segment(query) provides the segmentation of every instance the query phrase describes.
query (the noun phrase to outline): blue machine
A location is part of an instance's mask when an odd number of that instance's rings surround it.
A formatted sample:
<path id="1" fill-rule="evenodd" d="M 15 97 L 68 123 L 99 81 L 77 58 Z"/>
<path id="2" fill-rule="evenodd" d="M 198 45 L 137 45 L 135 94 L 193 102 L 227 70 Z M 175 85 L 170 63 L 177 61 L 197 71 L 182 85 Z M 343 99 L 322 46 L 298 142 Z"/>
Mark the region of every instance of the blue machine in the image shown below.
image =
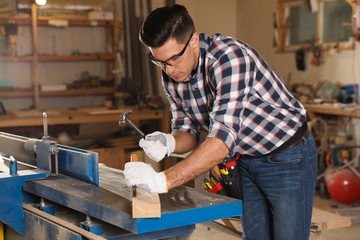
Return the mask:
<path id="1" fill-rule="evenodd" d="M 161 218 L 132 218 L 131 210 L 132 202 L 132 190 L 126 187 L 126 182 L 120 170 L 99 165 L 97 153 L 66 146 L 58 145 L 47 136 L 47 128 L 46 117 L 44 113 L 44 136 L 41 140 L 28 138 L 0 132 L 0 152 L 3 159 L 9 161 L 10 172 L 0 172 L 0 222 L 4 223 L 4 228 L 5 239 L 62 239 L 161 239 L 175 237 L 179 239 L 188 239 L 195 227 L 195 224 L 218 219 L 241 216 L 242 212 L 242 205 L 241 201 L 223 196 L 199 191 L 183 186 L 174 189 L 165 194 L 160 194 L 161 208 Z M 24 170 L 24 163 L 29 169 Z"/>

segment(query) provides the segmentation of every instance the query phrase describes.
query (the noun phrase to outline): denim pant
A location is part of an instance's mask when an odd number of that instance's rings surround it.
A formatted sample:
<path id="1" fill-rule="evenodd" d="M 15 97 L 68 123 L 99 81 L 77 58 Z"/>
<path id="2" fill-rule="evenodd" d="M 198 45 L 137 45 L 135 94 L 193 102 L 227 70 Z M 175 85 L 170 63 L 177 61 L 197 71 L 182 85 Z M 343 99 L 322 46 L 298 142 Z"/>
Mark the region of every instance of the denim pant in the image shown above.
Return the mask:
<path id="1" fill-rule="evenodd" d="M 315 189 L 317 173 L 317 152 L 311 133 L 307 138 L 303 137 L 303 142 L 281 153 L 256 158 L 254 157 L 245 157 L 239 159 L 243 193 L 243 215 L 241 218 L 244 231 L 243 239 L 250 240 L 265 240 L 269 239 L 280 240 L 303 240 L 309 238 L 314 193 Z"/>

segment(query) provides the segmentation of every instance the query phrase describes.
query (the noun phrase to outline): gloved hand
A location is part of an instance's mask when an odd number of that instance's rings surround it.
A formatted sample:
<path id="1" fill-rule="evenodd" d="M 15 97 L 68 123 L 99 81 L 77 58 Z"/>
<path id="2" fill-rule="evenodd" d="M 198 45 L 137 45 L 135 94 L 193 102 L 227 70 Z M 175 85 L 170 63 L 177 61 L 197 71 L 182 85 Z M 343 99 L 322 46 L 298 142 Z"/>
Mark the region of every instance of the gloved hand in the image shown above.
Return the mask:
<path id="1" fill-rule="evenodd" d="M 139 145 L 151 159 L 157 162 L 158 162 L 167 157 L 174 151 L 175 147 L 175 140 L 173 136 L 169 134 L 166 134 L 158 131 L 153 133 L 146 135 L 145 139 L 141 139 L 139 143 Z"/>
<path id="2" fill-rule="evenodd" d="M 150 192 L 164 193 L 168 191 L 167 180 L 166 176 L 164 172 L 159 173 L 154 170 L 151 165 L 143 162 L 127 162 L 124 169 L 123 173 L 127 182 L 127 186 L 130 187 L 135 185 Z"/>

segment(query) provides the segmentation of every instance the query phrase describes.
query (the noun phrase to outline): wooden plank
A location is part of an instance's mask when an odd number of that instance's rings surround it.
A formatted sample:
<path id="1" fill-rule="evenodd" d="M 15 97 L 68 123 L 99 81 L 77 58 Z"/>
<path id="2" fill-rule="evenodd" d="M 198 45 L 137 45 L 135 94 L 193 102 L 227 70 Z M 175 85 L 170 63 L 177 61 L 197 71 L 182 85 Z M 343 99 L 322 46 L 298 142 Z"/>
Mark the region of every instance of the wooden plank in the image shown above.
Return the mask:
<path id="1" fill-rule="evenodd" d="M 157 218 L 161 217 L 161 206 L 159 197 L 158 193 L 153 192 L 149 192 L 135 186 L 133 186 L 132 210 L 132 217 L 135 218 Z M 138 156 L 136 152 L 132 152 L 131 155 L 131 162 L 138 162 Z"/>
<path id="2" fill-rule="evenodd" d="M 61 91 L 50 91 L 40 92 L 40 96 L 65 96 L 84 95 L 88 95 L 105 94 L 109 94 L 117 92 L 115 88 L 93 88 L 85 89 L 87 88 L 82 88 L 80 89 L 72 89 Z"/>
<path id="3" fill-rule="evenodd" d="M 359 118 L 360 116 L 360 111 L 356 111 L 356 106 L 353 106 L 352 109 L 349 105 L 347 108 L 342 107 L 338 107 L 330 104 L 304 104 L 305 107 L 308 112 L 312 112 L 314 114 L 326 114 L 331 115 L 355 117 Z"/>
<path id="4" fill-rule="evenodd" d="M 241 223 L 240 218 L 232 219 L 221 219 L 213 221 L 219 224 L 223 225 L 230 229 L 231 229 L 240 234 L 244 233 L 243 232 L 242 226 Z"/>
<path id="5" fill-rule="evenodd" d="M 104 107 L 95 107 L 91 108 L 83 108 L 79 109 L 80 111 L 85 112 L 89 114 L 96 115 L 107 114 L 111 114 L 122 113 L 126 111 L 130 111 L 133 109 L 129 108 L 111 109 Z"/>
<path id="6" fill-rule="evenodd" d="M 161 217 L 161 208 L 160 199 L 158 193 L 152 192 L 148 192 L 139 188 L 138 188 L 136 193 L 136 197 L 133 197 L 132 202 L 132 217 L 135 218 L 157 218 Z"/>
<path id="7" fill-rule="evenodd" d="M 39 61 L 98 61 L 100 60 L 113 61 L 115 58 L 114 54 L 91 54 L 85 55 L 86 54 L 82 55 L 39 55 Z"/>
<path id="8" fill-rule="evenodd" d="M 33 213 L 47 220 L 52 222 L 57 225 L 61 225 L 61 226 L 79 234 L 85 237 L 90 240 L 104 240 L 106 239 L 102 237 L 92 233 L 72 224 L 54 216 L 37 209 L 31 204 L 23 204 L 23 208 L 28 211 Z"/>
<path id="9" fill-rule="evenodd" d="M 24 111 L 20 110 L 15 110 L 10 112 L 12 113 L 18 117 L 38 117 L 42 118 L 43 116 L 43 112 L 46 112 L 48 116 L 53 115 L 60 115 L 61 113 L 61 111 L 51 110 L 43 110 L 45 111 L 37 110 L 28 110 Z"/>
<path id="10" fill-rule="evenodd" d="M 7 62 L 11 61 L 12 62 L 28 62 L 32 61 L 32 56 L 0 56 L 0 61 L 4 61 Z"/>
<path id="11" fill-rule="evenodd" d="M 321 231 L 351 226 L 351 219 L 346 217 L 340 216 L 336 214 L 327 211 L 321 210 L 317 208 L 313 208 L 312 221 L 312 225 L 318 226 L 317 227 L 317 231 Z"/>
<path id="12" fill-rule="evenodd" d="M 30 97 L 34 96 L 34 91 L 12 91 L 10 92 L 0 92 L 0 97 L 3 98 L 7 98 L 18 97 L 16 98 L 23 97 Z"/>
<path id="13" fill-rule="evenodd" d="M 104 123 L 102 122 L 110 123 L 108 122 L 117 123 L 119 120 L 119 113 L 114 113 L 110 112 L 106 114 L 90 115 L 85 112 L 81 111 L 82 108 L 77 108 L 79 109 L 61 111 L 61 115 L 54 116 L 48 119 L 48 125 L 65 124 L 70 124 L 93 123 Z M 131 119 L 134 121 L 149 120 L 161 120 L 161 129 L 169 128 L 169 114 L 168 110 L 158 110 L 142 109 L 140 110 L 134 110 L 134 114 L 131 115 Z M 13 114 L 9 113 L 9 114 L 0 116 L 0 127 L 14 127 L 37 126 L 43 126 L 43 119 L 39 118 L 31 117 L 25 118 L 18 117 Z"/>
<path id="14" fill-rule="evenodd" d="M 35 108 L 38 109 L 40 108 L 39 84 L 38 61 L 38 45 L 37 24 L 37 6 L 34 2 L 32 5 L 32 14 L 31 12 L 32 18 L 32 22 L 33 48 L 32 69 L 33 72 L 32 75 L 34 90 L 34 96 Z"/>
<path id="15" fill-rule="evenodd" d="M 346 217 L 340 216 L 330 212 L 322 210 L 319 209 L 314 207 L 313 209 L 312 218 L 312 226 L 317 226 L 317 231 L 319 232 L 332 229 L 347 227 L 351 226 L 351 219 Z M 221 220 L 216 220 L 214 221 L 229 228 L 237 232 L 243 233 L 241 232 L 243 232 L 240 219 L 219 219 Z"/>

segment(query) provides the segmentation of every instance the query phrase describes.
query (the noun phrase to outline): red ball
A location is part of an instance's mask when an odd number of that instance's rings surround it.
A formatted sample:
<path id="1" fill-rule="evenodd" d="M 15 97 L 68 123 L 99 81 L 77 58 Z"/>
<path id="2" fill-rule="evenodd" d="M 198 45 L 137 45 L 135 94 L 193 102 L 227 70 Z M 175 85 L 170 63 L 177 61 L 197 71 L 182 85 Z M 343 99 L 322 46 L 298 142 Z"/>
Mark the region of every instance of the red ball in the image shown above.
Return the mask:
<path id="1" fill-rule="evenodd" d="M 329 192 L 330 196 L 336 201 L 343 204 L 350 204 L 355 202 L 360 199 L 360 178 L 355 175 L 354 173 L 346 169 L 336 171 L 328 171 L 325 175 L 325 182 Z"/>

